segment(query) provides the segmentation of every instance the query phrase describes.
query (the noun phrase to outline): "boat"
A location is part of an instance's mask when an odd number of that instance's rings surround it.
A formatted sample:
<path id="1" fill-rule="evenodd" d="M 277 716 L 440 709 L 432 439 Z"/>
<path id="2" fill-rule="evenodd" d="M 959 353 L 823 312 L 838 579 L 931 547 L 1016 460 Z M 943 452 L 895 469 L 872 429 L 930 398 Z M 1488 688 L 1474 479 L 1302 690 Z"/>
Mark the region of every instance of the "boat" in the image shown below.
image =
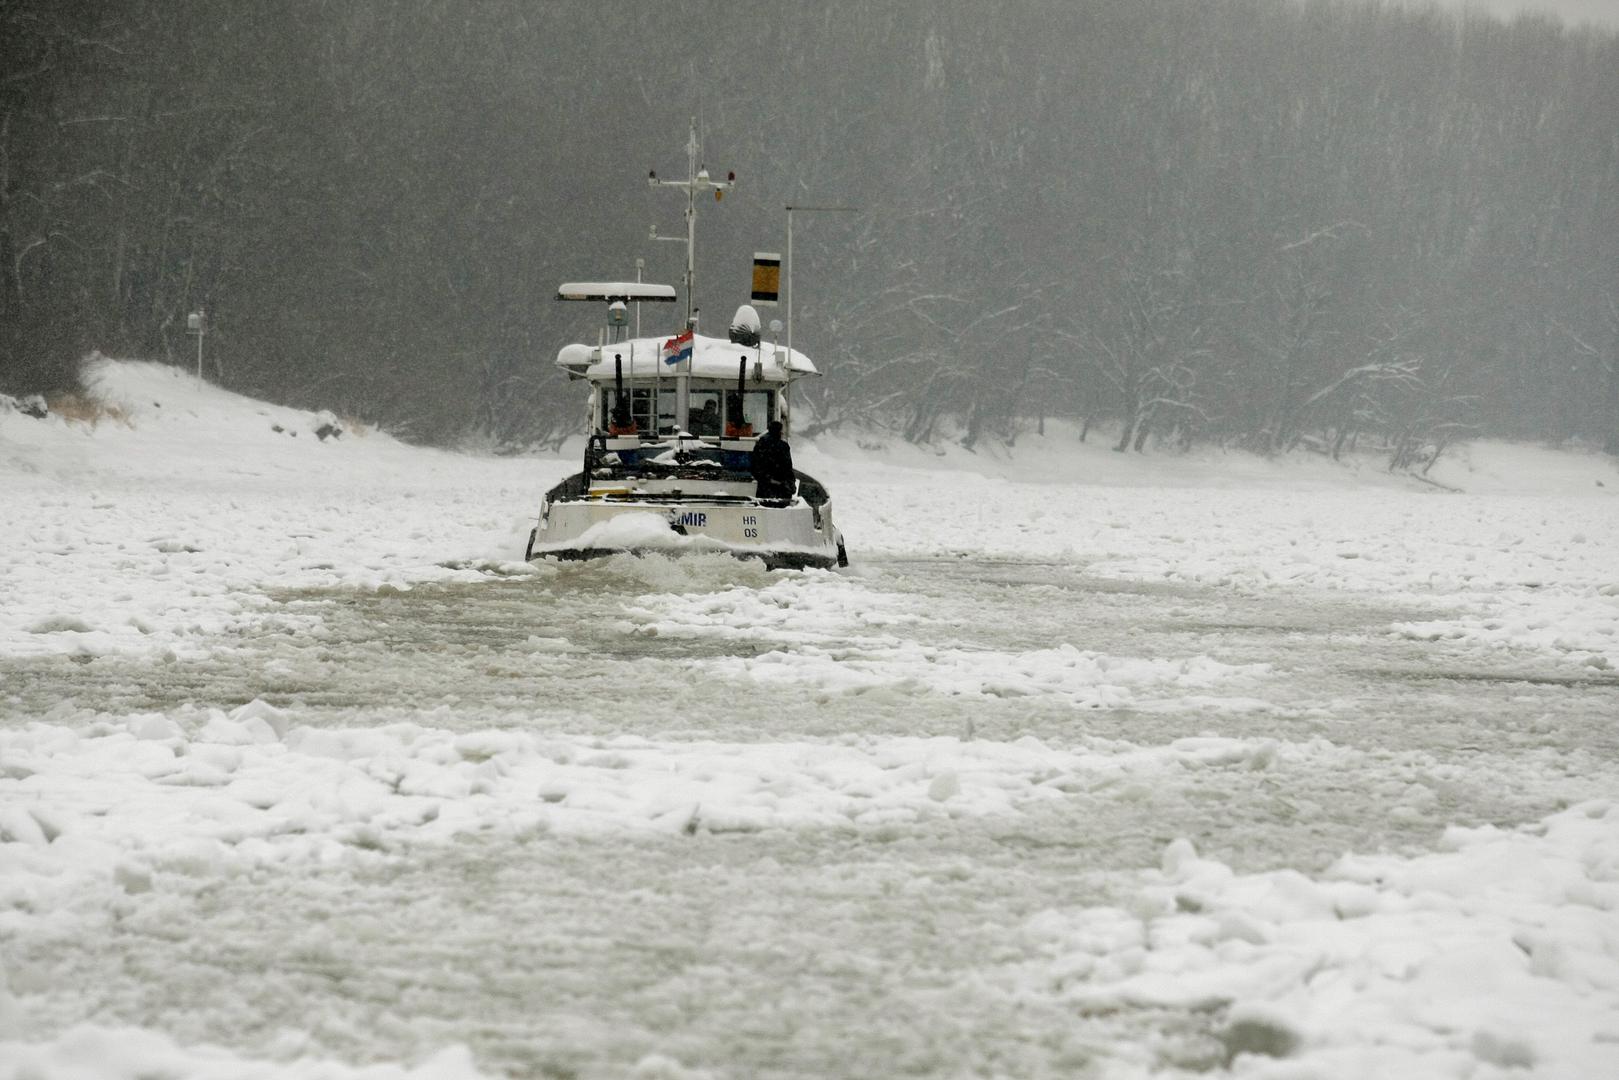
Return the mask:
<path id="1" fill-rule="evenodd" d="M 525 554 L 526 560 L 580 560 L 623 553 L 680 555 L 712 552 L 761 561 L 771 569 L 833 568 L 849 565 L 843 537 L 834 523 L 832 500 L 823 483 L 800 471 L 762 480 L 755 478 L 755 448 L 777 422 L 783 437 L 791 437 L 790 387 L 798 380 L 820 374 L 804 353 L 764 339 L 757 310 L 748 302 L 739 307 L 725 339 L 698 334 L 691 297 L 696 191 L 712 189 L 721 194 L 734 180 L 713 181 L 697 167 L 694 127 L 687 180 L 660 182 L 688 190 L 688 251 L 685 324 L 667 333 L 636 337 L 629 331 L 630 305 L 674 303 L 677 294 L 672 286 L 636 281 L 565 282 L 557 291 L 557 300 L 606 304 L 606 318 L 595 343 L 563 345 L 555 361 L 571 380 L 588 382 L 588 429 L 582 469 L 545 493 Z M 760 295 L 757 260 L 753 299 Z"/>

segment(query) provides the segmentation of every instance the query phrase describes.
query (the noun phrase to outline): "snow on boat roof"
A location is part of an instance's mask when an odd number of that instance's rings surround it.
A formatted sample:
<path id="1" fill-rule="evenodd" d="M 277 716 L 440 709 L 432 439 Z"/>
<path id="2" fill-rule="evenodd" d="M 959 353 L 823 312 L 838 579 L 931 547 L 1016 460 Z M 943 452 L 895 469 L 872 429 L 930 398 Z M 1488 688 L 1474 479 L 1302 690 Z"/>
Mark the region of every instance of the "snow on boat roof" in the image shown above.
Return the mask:
<path id="1" fill-rule="evenodd" d="M 593 282 L 566 282 L 559 286 L 556 299 L 561 300 L 660 302 L 674 302 L 677 295 L 673 286 L 660 284 L 636 282 Z"/>
<path id="2" fill-rule="evenodd" d="M 693 377 L 735 380 L 740 360 L 748 362 L 748 377 L 752 381 L 754 360 L 762 358 L 761 379 L 768 382 L 786 382 L 799 377 L 820 374 L 813 362 L 801 351 L 767 343 L 762 348 L 740 345 L 725 339 L 695 335 L 689 372 Z M 666 365 L 661 358 L 662 348 L 669 336 L 636 338 L 601 346 L 599 355 L 596 347 L 584 344 L 570 344 L 560 349 L 555 363 L 573 375 L 596 381 L 611 381 L 615 375 L 615 356 L 622 356 L 624 378 L 640 378 L 675 375 L 685 369 L 685 365 Z"/>

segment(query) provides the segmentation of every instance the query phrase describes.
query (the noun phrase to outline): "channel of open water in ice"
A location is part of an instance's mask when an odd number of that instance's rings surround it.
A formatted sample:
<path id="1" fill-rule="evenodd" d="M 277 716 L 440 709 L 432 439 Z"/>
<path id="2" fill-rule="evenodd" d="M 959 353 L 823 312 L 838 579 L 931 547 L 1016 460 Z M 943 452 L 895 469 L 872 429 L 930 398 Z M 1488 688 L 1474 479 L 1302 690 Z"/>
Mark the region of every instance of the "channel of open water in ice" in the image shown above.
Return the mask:
<path id="1" fill-rule="evenodd" d="M 111 716 L 267 700 L 307 727 L 353 728 L 401 722 L 466 731 L 497 729 L 747 744 L 941 737 L 1123 752 L 1209 736 L 1248 746 L 1244 754 L 1073 789 L 1001 815 L 932 817 L 864 827 L 469 837 L 377 865 L 209 877 L 118 924 L 110 939 L 20 941 L 18 967 L 49 964 L 62 983 L 31 998 L 52 1028 L 88 1016 L 163 1028 L 182 1040 L 326 1053 L 357 1061 L 467 1041 L 484 1067 L 529 1076 L 615 1076 L 652 1051 L 739 1077 L 1062 1072 L 1111 1040 L 1167 1037 L 1187 1064 L 1211 1053 L 1207 1017 L 1150 1010 L 1081 1018 L 1055 1001 L 1012 994 L 994 975 L 1023 955 L 1016 927 L 1041 910 L 1121 901 L 1128 880 L 1177 836 L 1238 870 L 1320 869 L 1344 852 L 1425 850 L 1444 824 L 1532 821 L 1582 793 L 1581 777 L 1619 756 L 1619 679 L 1568 677 L 1531 656 L 1393 636 L 1388 626 L 1442 613 L 1343 593 L 1217 589 L 1095 578 L 1081 564 L 922 560 L 867 561 L 845 574 L 774 574 L 726 560 L 622 559 L 470 584 L 276 594 L 276 615 L 196 660 L 27 658 L 6 661 L 2 724 L 41 714 L 62 702 Z"/>

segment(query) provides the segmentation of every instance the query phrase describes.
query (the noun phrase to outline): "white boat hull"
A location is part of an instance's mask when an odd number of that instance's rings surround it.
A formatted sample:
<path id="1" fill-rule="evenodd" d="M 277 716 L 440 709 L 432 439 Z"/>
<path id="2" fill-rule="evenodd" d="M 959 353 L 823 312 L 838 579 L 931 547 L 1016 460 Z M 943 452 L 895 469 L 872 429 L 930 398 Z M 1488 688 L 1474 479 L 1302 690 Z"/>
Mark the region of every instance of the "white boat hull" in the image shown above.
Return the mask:
<path id="1" fill-rule="evenodd" d="M 831 567 L 847 565 L 841 535 L 833 524 L 830 501 L 815 507 L 799 497 L 784 504 L 737 500 L 665 499 L 632 496 L 594 497 L 551 498 L 542 504 L 539 523 L 531 535 L 527 559 L 585 559 L 626 552 L 676 554 L 712 552 L 760 559 L 773 568 Z"/>

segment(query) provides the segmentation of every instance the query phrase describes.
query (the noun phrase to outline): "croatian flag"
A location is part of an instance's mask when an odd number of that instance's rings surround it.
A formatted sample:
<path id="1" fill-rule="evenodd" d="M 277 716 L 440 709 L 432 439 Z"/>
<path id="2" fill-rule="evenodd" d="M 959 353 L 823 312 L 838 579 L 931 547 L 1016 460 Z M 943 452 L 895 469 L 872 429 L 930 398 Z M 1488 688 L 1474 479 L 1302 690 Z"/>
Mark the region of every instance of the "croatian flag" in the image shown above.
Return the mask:
<path id="1" fill-rule="evenodd" d="M 690 329 L 664 342 L 661 351 L 661 355 L 664 362 L 671 365 L 690 360 L 693 354 L 694 340 L 694 334 Z"/>

